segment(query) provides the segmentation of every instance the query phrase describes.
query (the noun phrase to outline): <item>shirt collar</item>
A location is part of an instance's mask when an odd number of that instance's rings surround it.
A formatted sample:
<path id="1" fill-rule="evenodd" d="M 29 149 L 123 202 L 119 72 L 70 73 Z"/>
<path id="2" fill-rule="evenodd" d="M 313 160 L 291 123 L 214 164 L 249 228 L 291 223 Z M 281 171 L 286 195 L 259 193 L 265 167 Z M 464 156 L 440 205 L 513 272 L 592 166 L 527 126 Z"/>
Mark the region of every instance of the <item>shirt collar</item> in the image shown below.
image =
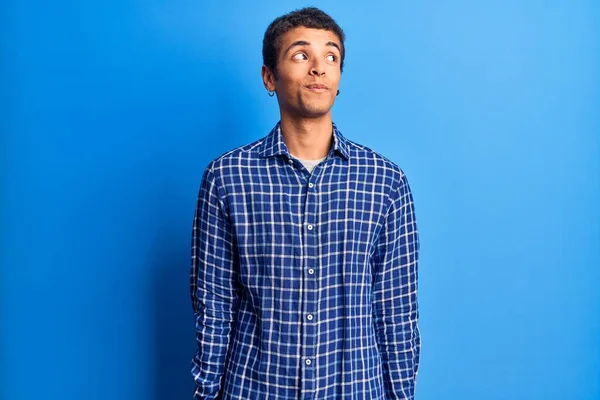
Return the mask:
<path id="1" fill-rule="evenodd" d="M 262 157 L 267 157 L 284 154 L 291 158 L 291 155 L 283 139 L 283 136 L 281 132 L 281 121 L 279 121 L 269 134 L 264 139 L 258 154 Z M 332 123 L 333 131 L 333 145 L 329 153 L 337 153 L 347 160 L 349 159 L 348 144 L 348 140 L 343 136 L 334 123 Z"/>

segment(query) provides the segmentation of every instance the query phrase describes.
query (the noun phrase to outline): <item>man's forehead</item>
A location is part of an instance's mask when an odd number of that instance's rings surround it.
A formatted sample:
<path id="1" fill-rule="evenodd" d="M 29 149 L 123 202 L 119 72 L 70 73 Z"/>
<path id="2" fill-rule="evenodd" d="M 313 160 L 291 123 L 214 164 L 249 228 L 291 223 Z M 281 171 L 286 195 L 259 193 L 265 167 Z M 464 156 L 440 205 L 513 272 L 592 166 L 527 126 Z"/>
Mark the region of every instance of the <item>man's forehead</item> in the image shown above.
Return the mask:
<path id="1" fill-rule="evenodd" d="M 339 38 L 333 31 L 321 29 L 304 27 L 305 26 L 300 26 L 292 29 L 285 33 L 282 38 L 282 44 L 291 43 L 297 41 L 305 41 L 311 43 L 315 41 L 326 43 L 329 42 L 334 42 L 340 46 L 340 42 Z"/>

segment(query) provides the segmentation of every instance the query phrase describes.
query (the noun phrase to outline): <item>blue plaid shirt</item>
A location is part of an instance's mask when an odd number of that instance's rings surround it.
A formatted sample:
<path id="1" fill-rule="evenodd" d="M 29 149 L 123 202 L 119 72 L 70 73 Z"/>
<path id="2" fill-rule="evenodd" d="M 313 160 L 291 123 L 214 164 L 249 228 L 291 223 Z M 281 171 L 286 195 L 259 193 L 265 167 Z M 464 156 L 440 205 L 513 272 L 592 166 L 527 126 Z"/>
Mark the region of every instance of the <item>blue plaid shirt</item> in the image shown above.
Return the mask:
<path id="1" fill-rule="evenodd" d="M 333 124 L 333 144 L 326 159 L 309 172 L 287 149 L 278 123 L 266 137 L 222 154 L 208 165 L 203 175 L 193 222 L 191 288 L 198 349 L 192 360 L 192 372 L 196 385 L 194 399 L 369 399 L 413 399 L 420 357 L 420 335 L 418 325 L 417 283 L 419 243 L 412 196 L 405 174 L 396 164 L 370 149 L 349 140 Z"/>

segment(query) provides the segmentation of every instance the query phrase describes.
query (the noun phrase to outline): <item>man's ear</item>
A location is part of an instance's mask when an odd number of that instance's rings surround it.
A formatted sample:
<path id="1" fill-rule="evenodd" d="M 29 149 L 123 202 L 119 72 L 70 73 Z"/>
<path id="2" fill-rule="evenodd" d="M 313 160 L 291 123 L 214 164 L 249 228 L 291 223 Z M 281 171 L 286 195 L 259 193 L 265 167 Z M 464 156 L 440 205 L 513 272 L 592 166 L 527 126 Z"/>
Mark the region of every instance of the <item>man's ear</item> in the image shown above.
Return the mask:
<path id="1" fill-rule="evenodd" d="M 272 71 L 265 65 L 263 65 L 262 68 L 261 73 L 263 81 L 263 83 L 267 91 L 275 91 L 275 77 Z"/>

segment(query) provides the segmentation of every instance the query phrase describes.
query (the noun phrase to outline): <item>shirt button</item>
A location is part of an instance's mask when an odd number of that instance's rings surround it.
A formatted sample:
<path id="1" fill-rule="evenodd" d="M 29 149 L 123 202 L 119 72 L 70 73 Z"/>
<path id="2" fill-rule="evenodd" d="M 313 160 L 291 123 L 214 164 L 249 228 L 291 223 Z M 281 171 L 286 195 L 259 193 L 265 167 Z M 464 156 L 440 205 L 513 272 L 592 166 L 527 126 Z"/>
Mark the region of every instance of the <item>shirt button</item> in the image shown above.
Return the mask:
<path id="1" fill-rule="evenodd" d="M 312 230 L 313 228 L 313 226 L 309 224 L 307 227 L 308 230 Z"/>
<path id="2" fill-rule="evenodd" d="M 308 314 L 307 317 L 307 318 L 309 321 L 313 320 L 313 315 L 312 314 Z"/>
<path id="3" fill-rule="evenodd" d="M 313 273 L 314 275 L 314 269 L 310 268 L 309 270 L 308 268 L 308 273 L 312 275 Z"/>
<path id="4" fill-rule="evenodd" d="M 309 183 L 308 187 L 309 185 L 309 188 L 313 188 L 314 186 L 314 184 L 313 183 Z"/>
<path id="5" fill-rule="evenodd" d="M 311 365 L 312 361 L 310 359 L 306 359 L 305 363 L 307 364 L 305 365 Z"/>
<path id="6" fill-rule="evenodd" d="M 293 160 L 291 159 L 290 159 L 287 161 L 291 164 L 293 164 Z"/>

